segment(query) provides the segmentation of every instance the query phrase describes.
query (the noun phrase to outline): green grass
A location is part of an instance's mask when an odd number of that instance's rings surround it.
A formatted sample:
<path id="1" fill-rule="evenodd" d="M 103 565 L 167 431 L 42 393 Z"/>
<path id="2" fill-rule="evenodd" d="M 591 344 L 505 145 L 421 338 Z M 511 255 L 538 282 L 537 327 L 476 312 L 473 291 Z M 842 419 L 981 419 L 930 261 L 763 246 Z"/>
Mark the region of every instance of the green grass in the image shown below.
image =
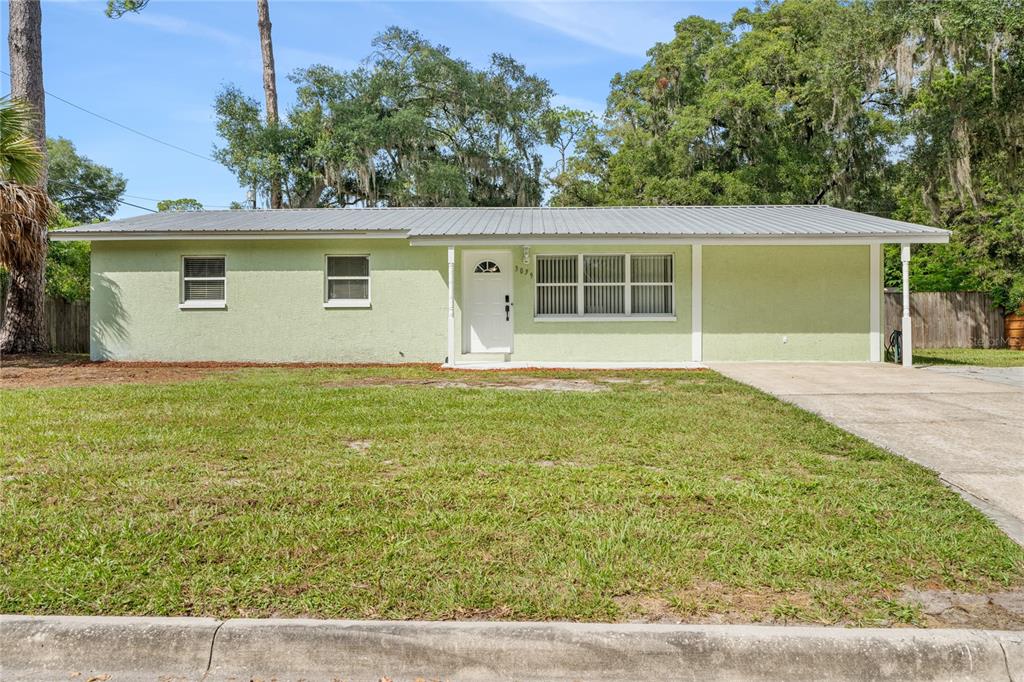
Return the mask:
<path id="1" fill-rule="evenodd" d="M 1024 351 L 1008 349 L 955 348 L 948 349 L 919 349 L 914 351 L 913 360 L 915 365 L 975 365 L 993 367 L 1024 367 Z"/>
<path id="2" fill-rule="evenodd" d="M 904 586 L 983 591 L 1024 585 L 1024 552 L 928 472 L 825 423 L 816 417 L 710 372 L 628 372 L 601 393 L 514 392 L 483 388 L 348 385 L 374 379 L 493 381 L 510 376 L 412 368 L 244 369 L 187 384 L 0 390 L 0 612 L 100 614 L 616 620 L 646 615 L 745 621 L 912 622 L 921 615 L 896 601 Z M 537 372 L 537 376 L 599 379 L 614 373 Z"/>

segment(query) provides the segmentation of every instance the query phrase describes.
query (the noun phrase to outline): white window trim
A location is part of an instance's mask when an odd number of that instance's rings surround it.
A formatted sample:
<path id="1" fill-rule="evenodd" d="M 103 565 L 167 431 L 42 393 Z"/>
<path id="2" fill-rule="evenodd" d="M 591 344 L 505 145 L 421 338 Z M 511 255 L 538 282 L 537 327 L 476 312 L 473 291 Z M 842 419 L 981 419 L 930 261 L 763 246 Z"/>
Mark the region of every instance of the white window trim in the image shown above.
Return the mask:
<path id="1" fill-rule="evenodd" d="M 180 258 L 180 274 L 179 283 L 180 289 L 178 310 L 196 309 L 226 309 L 228 280 L 227 276 L 228 268 L 226 254 L 182 254 Z M 198 300 L 190 301 L 185 299 L 185 281 L 223 281 L 224 287 L 224 298 L 220 300 Z M 185 262 L 186 258 L 219 258 L 224 260 L 224 277 L 185 277 Z"/>
<path id="2" fill-rule="evenodd" d="M 364 253 L 333 253 L 324 255 L 324 298 L 323 307 L 327 309 L 350 308 L 371 308 L 372 294 L 372 266 L 370 254 Z M 333 257 L 357 257 L 366 258 L 368 275 L 364 276 L 329 276 L 329 260 Z M 367 284 L 367 297 L 363 299 L 329 299 L 329 293 L 330 289 L 329 284 L 331 280 L 365 280 Z"/>
<path id="3" fill-rule="evenodd" d="M 226 309 L 227 307 L 226 300 L 208 300 L 206 301 L 189 301 L 183 302 L 178 305 L 178 310 L 203 309 Z"/>
<path id="4" fill-rule="evenodd" d="M 535 322 L 545 322 L 590 321 L 599 322 L 676 321 L 676 299 L 675 254 L 660 252 L 630 252 L 626 253 L 564 253 L 534 254 L 533 272 L 538 273 L 537 259 L 545 257 L 576 256 L 577 260 L 576 277 L 576 283 L 539 283 L 535 278 L 534 285 L 534 311 L 533 318 Z M 542 315 L 536 313 L 537 289 L 541 287 L 556 287 L 554 286 L 577 287 L 577 315 Z M 616 315 L 600 314 L 588 314 L 584 312 L 585 295 L 584 290 L 586 286 L 616 286 L 625 288 L 624 313 Z M 667 286 L 671 293 L 671 312 L 663 314 L 632 314 L 632 292 L 634 286 Z M 666 283 L 632 282 L 631 263 L 633 256 L 665 256 L 671 258 L 672 272 L 672 281 Z M 624 282 L 584 282 L 583 261 L 586 256 L 624 256 Z"/>

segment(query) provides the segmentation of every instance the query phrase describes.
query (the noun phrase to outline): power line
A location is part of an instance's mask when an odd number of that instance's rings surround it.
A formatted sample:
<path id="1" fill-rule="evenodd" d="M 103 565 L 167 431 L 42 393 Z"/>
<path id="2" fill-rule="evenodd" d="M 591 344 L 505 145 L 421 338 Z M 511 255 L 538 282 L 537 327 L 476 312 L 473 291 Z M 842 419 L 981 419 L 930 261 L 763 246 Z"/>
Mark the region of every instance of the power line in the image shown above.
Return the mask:
<path id="1" fill-rule="evenodd" d="M 51 182 L 50 184 L 69 189 L 82 194 L 95 198 L 99 198 L 99 195 L 86 188 L 62 182 Z M 164 200 L 123 193 L 120 196 L 159 203 Z M 158 212 L 146 207 L 138 206 L 132 203 L 123 201 L 119 198 L 110 197 L 110 199 L 116 202 L 139 208 L 153 212 Z M 230 209 L 232 206 L 224 205 L 214 205 L 201 202 L 204 207 L 209 206 L 209 207 Z"/>
<path id="2" fill-rule="evenodd" d="M 165 141 L 121 123 L 74 103 L 49 91 L 44 90 L 46 95 L 88 114 L 154 142 L 204 160 L 220 164 L 216 160 L 201 154 Z M 0 69 L 0 73 L 10 78 L 10 74 Z"/>
<path id="3" fill-rule="evenodd" d="M 154 198 L 137 195 L 133 195 L 125 193 L 123 196 L 136 199 L 154 202 L 158 202 L 163 199 L 158 199 Z"/>
<path id="4" fill-rule="evenodd" d="M 86 196 L 97 198 L 97 194 L 87 189 L 87 188 L 70 185 L 66 183 L 55 183 L 59 186 L 72 189 Z M 158 212 L 158 211 L 129 202 L 124 201 L 119 198 L 111 197 L 110 199 L 118 203 L 130 206 L 151 212 Z"/>
<path id="5" fill-rule="evenodd" d="M 155 202 L 163 201 L 163 199 L 158 199 L 136 195 L 132 195 L 126 193 L 121 196 L 142 200 L 148 201 Z M 201 204 L 205 207 L 230 209 L 232 207 L 229 205 L 215 205 L 200 201 Z"/>
<path id="6" fill-rule="evenodd" d="M 150 212 L 157 213 L 158 211 L 132 203 L 128 202 L 118 199 L 114 200 L 122 204 L 144 210 Z"/>

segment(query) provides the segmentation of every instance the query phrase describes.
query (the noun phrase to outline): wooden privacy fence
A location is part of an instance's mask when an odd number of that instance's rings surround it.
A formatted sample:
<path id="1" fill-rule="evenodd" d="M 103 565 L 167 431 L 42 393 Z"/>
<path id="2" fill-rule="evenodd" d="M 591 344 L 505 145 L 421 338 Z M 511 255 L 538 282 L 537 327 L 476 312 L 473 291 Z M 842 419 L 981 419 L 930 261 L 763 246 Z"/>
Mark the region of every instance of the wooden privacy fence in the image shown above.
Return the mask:
<path id="1" fill-rule="evenodd" d="M 911 292 L 912 339 L 914 348 L 945 348 L 968 347 L 989 348 L 1005 346 L 1004 329 L 1004 317 L 1002 309 L 994 305 L 990 295 L 980 292 Z M 885 327 L 883 331 L 886 341 L 893 330 L 900 329 L 902 314 L 902 293 L 886 290 L 885 295 Z"/>
<path id="2" fill-rule="evenodd" d="M 44 311 L 51 350 L 58 352 L 79 353 L 88 353 L 90 336 L 89 301 L 66 301 L 62 299 L 46 296 L 44 304 Z M 6 300 L 6 290 L 0 287 L 0 323 L 3 318 Z"/>

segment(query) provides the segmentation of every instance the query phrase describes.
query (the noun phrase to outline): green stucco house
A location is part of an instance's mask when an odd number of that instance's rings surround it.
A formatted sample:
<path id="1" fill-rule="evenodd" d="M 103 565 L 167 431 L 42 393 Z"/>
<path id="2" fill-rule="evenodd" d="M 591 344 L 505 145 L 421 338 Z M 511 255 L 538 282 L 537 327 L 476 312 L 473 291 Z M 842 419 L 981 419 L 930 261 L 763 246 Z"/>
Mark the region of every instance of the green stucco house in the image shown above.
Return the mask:
<path id="1" fill-rule="evenodd" d="M 373 208 L 174 212 L 155 214 L 52 232 L 51 239 L 92 241 L 91 357 L 98 360 L 399 363 L 424 362 L 475 367 L 516 366 L 687 366 L 706 361 L 880 361 L 882 348 L 882 243 L 901 243 L 905 270 L 912 243 L 945 243 L 947 231 L 823 206 L 732 206 L 722 207 L 510 208 Z"/>

